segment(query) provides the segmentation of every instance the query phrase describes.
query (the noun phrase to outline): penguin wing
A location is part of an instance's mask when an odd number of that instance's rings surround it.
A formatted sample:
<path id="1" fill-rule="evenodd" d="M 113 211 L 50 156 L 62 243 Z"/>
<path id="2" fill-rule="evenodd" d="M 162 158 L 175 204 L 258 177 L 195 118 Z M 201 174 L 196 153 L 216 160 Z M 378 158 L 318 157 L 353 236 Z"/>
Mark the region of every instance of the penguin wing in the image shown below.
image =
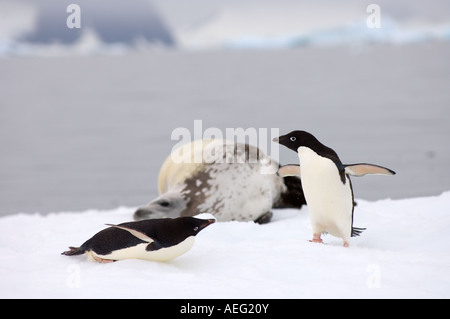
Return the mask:
<path id="1" fill-rule="evenodd" d="M 345 173 L 352 176 L 363 176 L 367 174 L 372 174 L 393 175 L 397 174 L 394 171 L 384 167 L 372 164 L 364 163 L 359 163 L 357 164 L 352 164 L 344 165 L 345 169 Z"/>
<path id="2" fill-rule="evenodd" d="M 277 173 L 280 177 L 295 176 L 300 176 L 300 165 L 296 164 L 287 164 L 289 165 L 280 166 L 280 167 L 277 172 Z"/>
<path id="3" fill-rule="evenodd" d="M 141 232 L 128 227 L 123 226 L 119 225 L 110 224 L 106 224 L 106 225 L 117 228 L 127 231 L 134 236 L 141 240 L 149 243 L 153 243 L 155 240 L 145 234 Z"/>

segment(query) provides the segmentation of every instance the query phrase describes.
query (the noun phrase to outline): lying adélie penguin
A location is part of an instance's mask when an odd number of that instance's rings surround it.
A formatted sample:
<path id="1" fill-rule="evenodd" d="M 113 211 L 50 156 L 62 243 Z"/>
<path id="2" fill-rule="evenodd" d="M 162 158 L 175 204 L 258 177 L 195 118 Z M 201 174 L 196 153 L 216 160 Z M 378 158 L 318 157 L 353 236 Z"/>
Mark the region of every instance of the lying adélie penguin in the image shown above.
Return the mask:
<path id="1" fill-rule="evenodd" d="M 295 131 L 272 140 L 281 144 L 298 153 L 300 165 L 287 165 L 280 168 L 278 172 L 281 176 L 288 176 L 297 175 L 301 176 L 301 182 L 309 211 L 313 234 L 312 242 L 322 243 L 321 234 L 328 233 L 342 239 L 346 248 L 349 244 L 350 237 L 358 236 L 366 228 L 359 228 L 353 227 L 353 219 L 354 205 L 353 192 L 349 176 L 362 176 L 368 174 L 374 174 L 395 175 L 394 171 L 381 166 L 364 163 L 346 165 L 342 163 L 335 151 L 319 142 L 312 134 L 304 131 Z"/>
<path id="2" fill-rule="evenodd" d="M 85 253 L 95 261 L 104 263 L 127 259 L 141 259 L 155 261 L 167 261 L 175 258 L 185 253 L 193 247 L 195 237 L 202 229 L 215 222 L 215 219 L 203 219 L 192 217 L 180 217 L 173 219 L 169 218 L 161 219 L 155 219 L 122 223 L 117 225 L 106 224 L 111 226 L 97 233 L 79 247 L 69 247 L 70 250 L 61 254 L 69 256 L 80 255 Z"/>
<path id="3" fill-rule="evenodd" d="M 262 152 L 259 148 L 242 143 L 220 139 L 199 140 L 176 147 L 164 162 L 160 170 L 158 181 L 159 196 L 146 205 L 137 209 L 134 215 L 135 220 L 166 217 L 191 216 L 201 213 L 210 213 L 219 221 L 254 221 L 261 224 L 269 222 L 272 216 L 271 208 L 299 208 L 306 203 L 299 178 L 295 177 L 282 178 L 276 174 L 279 164 Z"/>

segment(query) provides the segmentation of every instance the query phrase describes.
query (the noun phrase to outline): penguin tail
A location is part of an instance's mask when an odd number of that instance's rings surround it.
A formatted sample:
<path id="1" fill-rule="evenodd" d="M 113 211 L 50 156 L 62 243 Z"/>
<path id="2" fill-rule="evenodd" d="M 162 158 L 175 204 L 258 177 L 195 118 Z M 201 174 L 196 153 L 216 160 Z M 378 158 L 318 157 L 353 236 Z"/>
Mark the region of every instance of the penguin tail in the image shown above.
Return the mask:
<path id="1" fill-rule="evenodd" d="M 365 230 L 366 230 L 366 228 L 362 228 L 352 227 L 351 236 L 351 237 L 355 237 L 360 236 L 361 233 Z"/>
<path id="2" fill-rule="evenodd" d="M 69 247 L 70 250 L 62 252 L 61 254 L 63 255 L 70 256 L 76 255 L 80 255 L 85 253 L 85 249 L 80 247 Z"/>

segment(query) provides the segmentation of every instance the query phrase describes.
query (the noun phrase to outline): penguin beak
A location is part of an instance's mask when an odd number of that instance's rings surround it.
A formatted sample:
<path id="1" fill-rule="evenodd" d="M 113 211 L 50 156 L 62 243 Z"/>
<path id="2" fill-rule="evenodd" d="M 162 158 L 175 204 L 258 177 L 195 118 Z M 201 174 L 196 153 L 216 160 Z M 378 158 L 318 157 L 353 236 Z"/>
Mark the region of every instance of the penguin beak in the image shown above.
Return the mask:
<path id="1" fill-rule="evenodd" d="M 205 220 L 205 224 L 204 222 L 200 227 L 200 231 L 201 230 L 214 223 L 215 223 L 216 220 L 214 219 L 209 219 Z"/>
<path id="2" fill-rule="evenodd" d="M 278 143 L 279 143 L 279 137 L 275 137 L 275 139 L 274 137 L 272 141 Z"/>

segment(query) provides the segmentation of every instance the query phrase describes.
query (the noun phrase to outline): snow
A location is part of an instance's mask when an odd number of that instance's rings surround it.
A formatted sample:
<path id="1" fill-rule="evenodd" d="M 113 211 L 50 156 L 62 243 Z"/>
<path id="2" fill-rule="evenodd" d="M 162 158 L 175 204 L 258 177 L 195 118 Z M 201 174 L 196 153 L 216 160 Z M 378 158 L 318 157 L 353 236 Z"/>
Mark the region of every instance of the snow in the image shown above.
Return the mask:
<path id="1" fill-rule="evenodd" d="M 140 260 L 126 260 L 108 264 L 98 264 L 82 256 L 69 257 L 59 254 L 70 246 L 77 246 L 110 223 L 129 221 L 135 208 L 123 207 L 108 211 L 90 210 L 82 212 L 61 212 L 44 215 L 36 214 L 17 214 L 0 218 L 0 298 L 450 298 L 450 253 L 448 246 L 450 239 L 450 190 L 438 196 L 394 200 L 390 199 L 371 201 L 357 199 L 358 204 L 355 210 L 355 227 L 368 227 L 361 237 L 351 238 L 350 248 L 344 248 L 340 239 L 327 235 L 323 237 L 325 244 L 310 243 L 311 234 L 307 206 L 301 209 L 275 210 L 273 221 L 266 225 L 258 225 L 251 222 L 218 222 L 204 229 L 197 237 L 193 248 L 185 254 L 169 262 L 152 262 Z"/>

